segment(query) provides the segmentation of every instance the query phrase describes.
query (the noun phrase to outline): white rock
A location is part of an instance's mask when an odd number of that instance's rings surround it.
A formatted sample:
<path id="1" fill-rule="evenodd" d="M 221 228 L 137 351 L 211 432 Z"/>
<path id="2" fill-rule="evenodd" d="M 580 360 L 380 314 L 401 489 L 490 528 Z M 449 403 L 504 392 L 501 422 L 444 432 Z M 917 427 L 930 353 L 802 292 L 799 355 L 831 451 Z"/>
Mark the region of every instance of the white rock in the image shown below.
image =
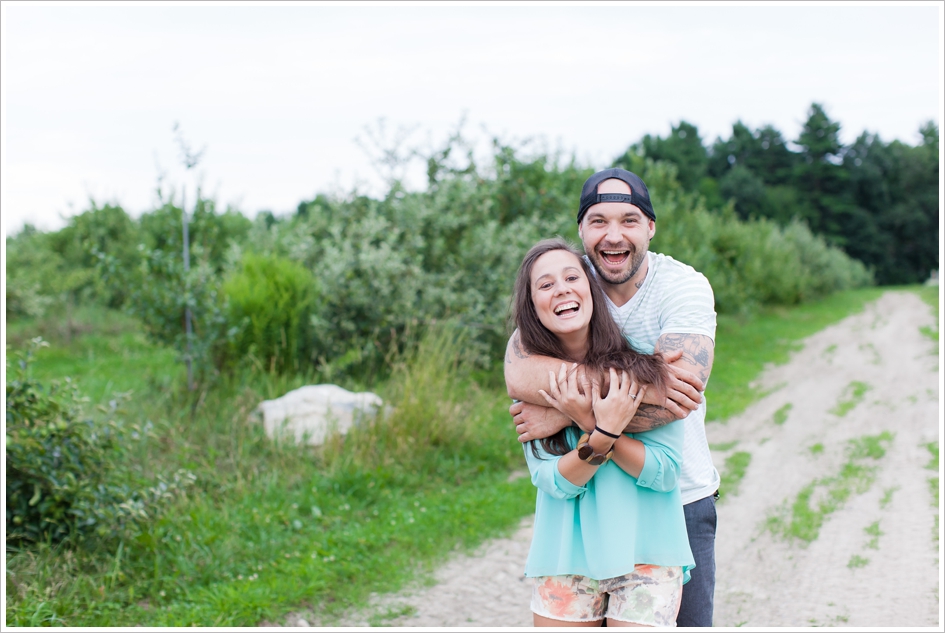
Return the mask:
<path id="1" fill-rule="evenodd" d="M 324 384 L 305 386 L 292 391 L 277 399 L 262 401 L 255 411 L 262 419 L 266 433 L 271 438 L 292 438 L 297 444 L 304 441 L 312 445 L 321 445 L 334 430 L 344 434 L 354 425 L 365 419 L 372 418 L 383 405 L 382 398 L 371 392 L 351 392 L 336 385 Z"/>

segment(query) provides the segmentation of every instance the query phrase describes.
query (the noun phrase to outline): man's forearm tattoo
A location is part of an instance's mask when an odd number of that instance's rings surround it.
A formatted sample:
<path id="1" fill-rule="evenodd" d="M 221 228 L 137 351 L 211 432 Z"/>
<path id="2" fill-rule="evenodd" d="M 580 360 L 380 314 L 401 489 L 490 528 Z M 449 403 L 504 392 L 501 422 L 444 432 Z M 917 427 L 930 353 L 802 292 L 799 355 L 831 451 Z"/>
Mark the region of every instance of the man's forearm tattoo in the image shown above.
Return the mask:
<path id="1" fill-rule="evenodd" d="M 516 358 L 523 359 L 529 358 L 530 354 L 524 350 L 521 344 L 518 331 L 516 330 L 513 334 L 507 347 L 505 358 L 505 362 L 508 364 L 512 364 L 512 358 L 510 352 L 515 354 Z"/>
<path id="2" fill-rule="evenodd" d="M 512 349 L 516 356 L 520 359 L 526 359 L 531 355 L 522 347 L 518 333 L 516 332 L 513 338 L 512 345 Z"/>
<path id="3" fill-rule="evenodd" d="M 697 372 L 698 377 L 705 383 L 708 379 L 711 370 L 712 360 L 711 348 L 706 345 L 712 343 L 711 338 L 698 334 L 664 334 L 658 341 L 657 352 L 669 352 L 679 350 L 683 350 L 683 360 L 699 368 Z"/>
<path id="4" fill-rule="evenodd" d="M 677 419 L 670 411 L 661 406 L 644 403 L 640 404 L 637 411 L 625 430 L 627 432 L 643 432 L 663 426 Z"/>

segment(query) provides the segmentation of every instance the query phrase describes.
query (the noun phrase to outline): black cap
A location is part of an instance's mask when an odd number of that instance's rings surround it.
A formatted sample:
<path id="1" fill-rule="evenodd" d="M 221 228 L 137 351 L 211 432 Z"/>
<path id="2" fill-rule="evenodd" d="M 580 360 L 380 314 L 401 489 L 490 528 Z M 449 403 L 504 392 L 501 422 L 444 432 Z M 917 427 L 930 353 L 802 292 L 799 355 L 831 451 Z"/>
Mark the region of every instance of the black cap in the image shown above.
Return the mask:
<path id="1" fill-rule="evenodd" d="M 587 179 L 582 189 L 577 220 L 579 225 L 590 206 L 603 202 L 623 202 L 635 205 L 652 220 L 656 220 L 646 186 L 639 176 L 621 168 L 612 168 L 597 172 Z M 597 191 L 599 184 L 608 179 L 617 179 L 626 183 L 631 188 L 631 194 L 615 193 L 599 194 Z"/>

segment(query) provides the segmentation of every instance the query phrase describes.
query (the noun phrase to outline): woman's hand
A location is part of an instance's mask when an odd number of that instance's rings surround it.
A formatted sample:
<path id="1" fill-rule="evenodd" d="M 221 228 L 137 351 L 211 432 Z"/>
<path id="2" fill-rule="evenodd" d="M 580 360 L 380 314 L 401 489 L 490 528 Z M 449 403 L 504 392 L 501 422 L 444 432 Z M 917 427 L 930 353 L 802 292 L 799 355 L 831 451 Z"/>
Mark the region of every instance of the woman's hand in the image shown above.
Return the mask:
<path id="1" fill-rule="evenodd" d="M 615 434 L 621 434 L 636 412 L 646 390 L 646 385 L 639 385 L 630 375 L 623 371 L 618 372 L 613 368 L 609 369 L 610 381 L 609 389 L 606 397 L 602 397 L 597 383 L 592 384 L 592 408 L 596 419 L 596 423 L 602 430 Z"/>
<path id="2" fill-rule="evenodd" d="M 538 391 L 550 405 L 574 421 L 585 431 L 589 431 L 594 428 L 595 422 L 591 396 L 590 382 L 583 370 L 578 372 L 576 363 L 571 365 L 570 371 L 563 362 L 556 377 L 553 372 L 549 372 L 549 393 L 542 390 Z"/>

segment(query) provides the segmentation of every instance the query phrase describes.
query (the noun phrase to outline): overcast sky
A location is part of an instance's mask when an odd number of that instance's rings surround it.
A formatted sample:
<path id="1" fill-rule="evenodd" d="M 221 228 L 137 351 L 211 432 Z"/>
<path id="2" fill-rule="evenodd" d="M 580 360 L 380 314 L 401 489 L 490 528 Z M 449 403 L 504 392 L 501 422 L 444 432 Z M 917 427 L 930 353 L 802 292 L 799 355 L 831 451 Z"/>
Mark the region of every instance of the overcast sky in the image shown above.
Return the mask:
<path id="1" fill-rule="evenodd" d="M 930 119 L 940 125 L 942 109 L 942 2 L 877 6 L 842 4 L 680 5 L 423 5 L 412 6 L 318 5 L 254 6 L 145 4 L 66 5 L 2 3 L 2 223 L 5 236 L 17 232 L 25 221 L 45 230 L 62 227 L 65 216 L 85 210 L 90 195 L 100 202 L 118 202 L 133 216 L 153 207 L 159 169 L 166 172 L 168 185 L 195 181 L 180 168 L 172 127 L 177 121 L 194 148 L 207 147 L 198 169 L 205 192 L 253 217 L 261 208 L 284 214 L 319 192 L 378 191 L 379 179 L 358 139 L 383 118 L 390 136 L 400 128 L 415 129 L 408 143 L 439 143 L 464 115 L 469 137 L 537 138 L 600 169 L 645 134 L 666 135 L 681 119 L 697 125 L 706 143 L 727 135 L 738 118 L 753 128 L 771 123 L 789 139 L 796 138 L 811 102 L 819 102 L 842 126 L 841 139 L 848 143 L 865 130 L 915 145 L 920 125 Z"/>

